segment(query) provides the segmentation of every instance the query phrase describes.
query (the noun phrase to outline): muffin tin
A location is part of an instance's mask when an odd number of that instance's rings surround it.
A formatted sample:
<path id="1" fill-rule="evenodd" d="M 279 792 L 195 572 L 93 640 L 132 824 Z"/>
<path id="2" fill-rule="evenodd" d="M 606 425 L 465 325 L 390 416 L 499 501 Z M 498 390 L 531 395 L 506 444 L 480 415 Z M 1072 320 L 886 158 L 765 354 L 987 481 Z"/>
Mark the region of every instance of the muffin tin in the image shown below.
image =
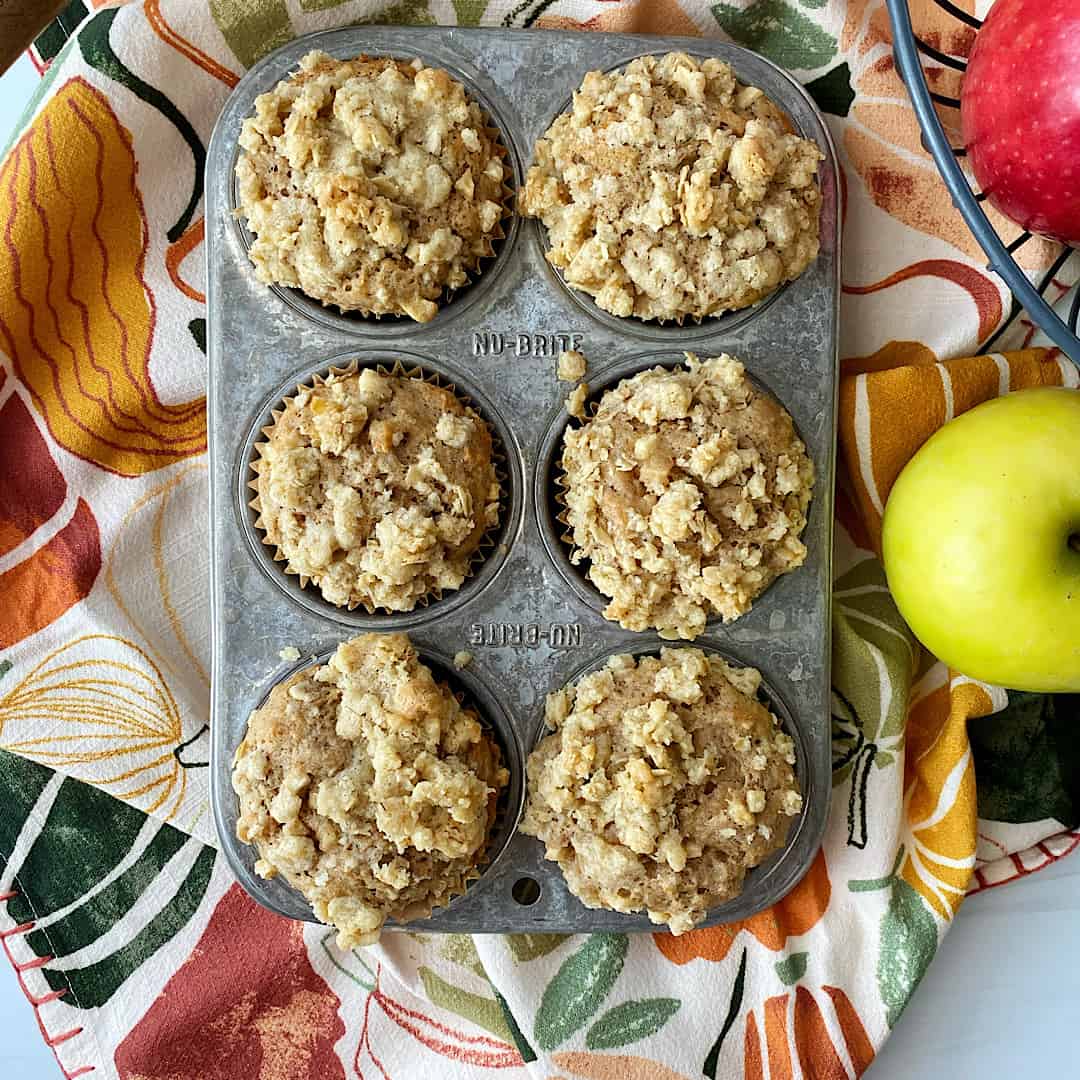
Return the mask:
<path id="1" fill-rule="evenodd" d="M 827 129 L 809 97 L 793 78 L 760 56 L 726 43 L 694 39 L 590 33 L 433 28 L 352 27 L 298 38 L 249 70 L 226 103 L 211 140 L 206 173 L 212 613 L 212 801 L 222 847 L 240 882 L 258 902 L 286 917 L 313 920 L 308 903 L 279 878 L 267 882 L 254 874 L 255 851 L 234 838 L 238 804 L 230 783 L 231 759 L 251 713 L 275 684 L 361 630 L 406 630 L 435 673 L 471 703 L 499 738 L 513 776 L 487 868 L 466 893 L 409 929 L 454 932 L 638 931 L 656 929 L 645 916 L 587 909 L 567 891 L 557 865 L 544 860 L 541 843 L 514 830 L 524 796 L 524 758 L 543 732 L 544 696 L 620 652 L 645 653 L 674 643 L 624 631 L 601 617 L 602 599 L 562 542 L 553 480 L 571 385 L 555 380 L 558 351 L 577 347 L 588 357 L 590 396 L 647 367 L 679 363 L 686 348 L 706 357 L 729 352 L 789 410 L 814 462 L 817 479 L 804 539 L 809 553 L 805 565 L 775 582 L 744 617 L 726 626 L 714 619 L 694 645 L 762 671 L 764 696 L 794 739 L 805 809 L 793 822 L 786 847 L 749 873 L 741 895 L 711 911 L 706 925 L 743 919 L 777 902 L 808 870 L 824 833 L 830 790 L 830 596 L 837 373 L 838 187 L 835 156 Z M 258 95 L 288 75 L 313 47 L 343 58 L 363 53 L 421 59 L 458 77 L 503 135 L 515 185 L 520 185 L 536 140 L 563 109 L 587 70 L 618 68 L 639 55 L 677 50 L 730 61 L 741 81 L 761 87 L 822 150 L 821 254 L 803 276 L 747 311 L 679 326 L 610 317 L 583 294 L 571 293 L 543 258 L 544 232 L 537 222 L 511 218 L 493 261 L 427 324 L 344 315 L 257 280 L 246 254 L 247 238 L 237 215 L 233 175 L 240 127 Z M 409 613 L 381 614 L 332 608 L 312 586 L 302 589 L 261 542 L 248 501 L 252 447 L 272 410 L 296 385 L 353 359 L 363 366 L 401 361 L 451 383 L 491 425 L 505 454 L 504 515 L 489 556 L 462 588 Z M 453 657 L 464 650 L 474 657 L 465 669 L 454 668 Z M 282 661 L 280 652 L 298 648 L 300 662 Z"/>

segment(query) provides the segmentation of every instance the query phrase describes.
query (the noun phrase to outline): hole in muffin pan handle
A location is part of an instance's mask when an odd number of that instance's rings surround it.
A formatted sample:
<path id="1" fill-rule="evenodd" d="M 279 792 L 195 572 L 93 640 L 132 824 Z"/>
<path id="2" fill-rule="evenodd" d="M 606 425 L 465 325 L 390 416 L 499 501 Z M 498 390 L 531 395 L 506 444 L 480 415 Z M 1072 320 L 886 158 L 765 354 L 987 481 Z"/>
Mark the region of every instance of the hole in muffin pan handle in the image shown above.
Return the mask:
<path id="1" fill-rule="evenodd" d="M 513 884 L 510 891 L 513 899 L 519 906 L 530 907 L 536 904 L 541 898 L 542 890 L 540 883 L 533 878 L 525 876 L 517 879 Z"/>

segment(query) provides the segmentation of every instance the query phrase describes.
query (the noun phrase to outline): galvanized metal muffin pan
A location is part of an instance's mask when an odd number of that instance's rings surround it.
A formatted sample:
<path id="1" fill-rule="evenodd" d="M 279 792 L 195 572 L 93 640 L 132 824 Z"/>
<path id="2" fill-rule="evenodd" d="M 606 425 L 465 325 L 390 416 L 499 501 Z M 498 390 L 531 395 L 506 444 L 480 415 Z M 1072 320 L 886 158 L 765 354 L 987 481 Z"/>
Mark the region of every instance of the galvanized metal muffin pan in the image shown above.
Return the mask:
<path id="1" fill-rule="evenodd" d="M 706 925 L 742 919 L 778 901 L 808 870 L 824 832 L 830 789 L 830 591 L 837 376 L 838 186 L 834 151 L 825 125 L 806 93 L 788 74 L 754 54 L 723 42 L 609 34 L 425 28 L 353 27 L 300 38 L 262 60 L 242 79 L 223 109 L 210 145 L 206 175 L 212 614 L 212 801 L 221 844 L 239 880 L 257 901 L 288 918 L 314 919 L 305 900 L 279 878 L 268 882 L 254 875 L 255 852 L 235 839 L 237 802 L 230 783 L 231 759 L 251 713 L 275 684 L 361 629 L 406 630 L 438 675 L 469 700 L 500 738 L 513 778 L 485 872 L 463 895 L 410 929 L 464 932 L 654 930 L 646 916 L 588 910 L 566 890 L 558 866 L 543 859 L 542 844 L 514 830 L 524 794 L 523 760 L 542 732 L 544 696 L 618 652 L 650 652 L 667 644 L 648 634 L 632 634 L 601 618 L 602 599 L 561 542 L 552 482 L 570 385 L 555 380 L 555 358 L 564 347 L 585 352 L 593 394 L 648 366 L 678 364 L 686 348 L 706 357 L 729 351 L 788 408 L 815 464 L 817 480 L 806 533 L 807 562 L 771 586 L 747 615 L 726 627 L 714 619 L 696 645 L 763 672 L 765 698 L 794 737 L 805 809 L 793 822 L 786 848 L 749 873 L 741 895 L 711 911 Z M 236 216 L 233 174 L 240 128 L 256 97 L 289 74 L 312 47 L 343 58 L 363 53 L 421 59 L 458 77 L 502 133 L 517 186 L 531 158 L 533 146 L 589 70 L 616 68 L 645 53 L 680 51 L 727 60 L 742 81 L 762 88 L 826 154 L 818 172 L 823 195 L 820 256 L 804 275 L 753 309 L 683 327 L 609 317 L 586 296 L 571 293 L 543 259 L 543 231 L 535 222 L 510 219 L 498 252 L 473 284 L 458 292 L 430 323 L 349 317 L 257 281 L 246 254 L 247 238 Z M 486 561 L 461 589 L 406 615 L 340 611 L 284 573 L 259 538 L 248 502 L 252 446 L 272 409 L 295 385 L 350 359 L 367 366 L 399 359 L 452 383 L 490 423 L 505 451 L 506 496 L 499 533 Z M 455 670 L 452 657 L 463 650 L 474 654 L 468 668 Z M 299 663 L 279 658 L 288 646 L 303 654 Z"/>

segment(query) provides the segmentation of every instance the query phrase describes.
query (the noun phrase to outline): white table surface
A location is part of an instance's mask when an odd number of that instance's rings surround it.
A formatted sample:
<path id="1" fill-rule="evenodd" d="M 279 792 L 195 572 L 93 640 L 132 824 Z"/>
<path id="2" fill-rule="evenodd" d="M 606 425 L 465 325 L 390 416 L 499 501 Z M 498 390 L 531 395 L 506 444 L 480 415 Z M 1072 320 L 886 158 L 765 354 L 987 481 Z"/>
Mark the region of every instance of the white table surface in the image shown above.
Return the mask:
<path id="1" fill-rule="evenodd" d="M 966 902 L 907 1012 L 867 1075 L 876 1080 L 936 1080 L 943 1077 L 986 1080 L 1060 1080 L 1080 1074 L 1074 1042 L 1080 1023 L 1080 855 L 1075 855 L 1029 878 L 974 897 Z M 31 1009 L 19 989 L 13 971 L 0 959 L 0 1077 L 16 1080 L 50 1080 L 61 1075 L 50 1051 L 44 1046 Z M 25 57 L 0 78 L 0 143 L 5 141 L 37 79 L 32 66 Z"/>

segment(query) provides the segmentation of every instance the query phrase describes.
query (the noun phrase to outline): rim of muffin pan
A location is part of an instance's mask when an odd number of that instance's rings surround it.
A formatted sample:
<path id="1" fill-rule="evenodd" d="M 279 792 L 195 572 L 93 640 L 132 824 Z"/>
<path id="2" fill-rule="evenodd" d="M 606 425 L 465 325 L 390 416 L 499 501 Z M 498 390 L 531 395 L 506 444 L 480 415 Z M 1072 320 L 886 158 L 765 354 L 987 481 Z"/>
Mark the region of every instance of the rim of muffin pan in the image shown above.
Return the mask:
<path id="1" fill-rule="evenodd" d="M 545 428 L 539 444 L 533 481 L 533 508 L 545 552 L 562 580 L 584 606 L 602 616 L 610 601 L 588 577 L 590 561 L 586 556 L 576 564 L 570 559 L 575 548 L 569 537 L 569 527 L 561 519 L 566 509 L 562 499 L 562 451 L 564 435 L 568 428 L 582 426 L 583 421 L 567 412 L 564 401 L 560 402 Z M 589 388 L 585 403 L 587 420 L 591 420 L 602 396 L 621 382 L 658 366 L 671 370 L 685 366 L 683 350 L 670 348 L 665 350 L 655 349 L 618 360 L 599 369 L 593 377 L 588 372 L 583 380 Z M 792 418 L 796 434 L 803 443 L 815 471 L 815 486 L 807 511 L 807 524 L 801 536 L 806 537 L 821 481 L 819 467 L 783 396 L 755 375 L 736 350 L 729 354 L 744 363 L 746 376 L 755 388 L 776 400 Z M 787 574 L 779 575 L 754 598 L 750 611 L 725 624 L 719 612 L 708 615 L 703 633 L 736 624 L 787 578 L 799 574 L 806 562 Z M 702 360 L 722 355 L 726 350 L 717 343 L 697 353 Z M 694 644 L 689 639 L 672 639 L 672 644 Z M 620 624 L 605 619 L 614 628 Z M 563 399 L 571 392 L 569 383 L 568 388 Z M 653 628 L 640 633 L 653 633 Z"/>
<path id="2" fill-rule="evenodd" d="M 551 248 L 547 228 L 539 218 L 531 219 L 533 242 L 548 274 L 581 311 L 611 331 L 645 340 L 691 342 L 718 335 L 731 333 L 763 315 L 792 286 L 803 276 L 780 284 L 766 296 L 749 306 L 702 317 L 688 316 L 682 320 L 644 319 L 638 316 L 617 316 L 601 308 L 592 295 L 569 284 L 562 271 L 547 260 L 546 253 Z M 599 70 L 605 75 L 622 70 L 635 60 L 647 56 L 664 57 L 674 50 L 668 49 L 640 51 Z M 685 49 L 685 54 L 697 60 L 722 59 L 732 67 L 742 85 L 754 86 L 753 81 L 745 81 L 736 58 L 728 59 L 720 58 L 706 50 Z M 818 142 L 796 123 L 784 103 L 767 94 L 788 120 L 793 130 L 803 138 Z M 542 131 L 546 133 L 557 118 L 572 109 L 573 92 L 550 116 Z M 787 75 L 782 69 L 766 60 L 770 68 Z M 815 263 L 811 263 L 802 274 L 809 272 Z"/>
<path id="3" fill-rule="evenodd" d="M 405 349 L 353 348 L 298 369 L 263 398 L 249 424 L 232 471 L 236 519 L 247 548 L 259 569 L 288 600 L 310 613 L 349 629 L 387 632 L 416 629 L 463 607 L 484 592 L 500 575 L 521 532 L 524 502 L 524 474 L 521 455 L 513 430 L 497 408 L 472 379 L 446 363 Z M 263 429 L 274 422 L 274 412 L 296 393 L 299 386 L 311 386 L 314 379 L 353 370 L 373 369 L 424 379 L 448 391 L 478 414 L 491 433 L 494 465 L 501 488 L 499 522 L 486 533 L 473 559 L 470 572 L 458 589 L 428 595 L 409 611 L 339 607 L 327 600 L 312 580 L 301 586 L 299 575 L 285 570 L 286 561 L 275 559 L 276 547 L 266 542 L 263 530 L 257 524 L 260 512 L 252 506 L 254 466 L 260 459 L 257 446 L 266 439 Z"/>
<path id="4" fill-rule="evenodd" d="M 469 74 L 444 58 L 418 48 L 407 55 L 395 49 L 366 47 L 358 54 L 351 50 L 336 59 L 349 59 L 359 55 L 390 58 L 404 63 L 418 58 L 428 67 L 443 69 L 464 86 L 468 97 L 478 105 L 485 120 L 497 132 L 505 166 L 509 168 L 510 176 L 504 180 L 503 213 L 499 221 L 504 235 L 492 241 L 493 255 L 480 258 L 478 266 L 469 272 L 469 282 L 457 289 L 444 289 L 437 300 L 439 310 L 429 322 L 419 322 L 406 315 L 394 314 L 382 315 L 343 310 L 308 296 L 300 288 L 255 282 L 279 297 L 287 306 L 307 320 L 326 329 L 345 332 L 355 336 L 399 339 L 404 336 L 442 329 L 488 294 L 505 269 L 518 238 L 522 220 L 516 210 L 516 201 L 523 177 L 521 158 L 505 117 L 508 106 L 500 103 L 500 91 L 484 89 Z M 240 210 L 236 172 L 241 150 L 238 142 L 229 161 L 229 199 L 234 233 L 243 250 L 246 271 L 255 274 L 249 255 L 254 236 Z"/>
<path id="5" fill-rule="evenodd" d="M 809 809 L 822 796 L 810 767 L 806 739 L 793 711 L 770 679 L 767 671 L 739 653 L 700 638 L 694 641 L 669 641 L 652 634 L 641 634 L 639 640 L 620 642 L 592 657 L 570 672 L 554 690 L 563 689 L 577 683 L 582 678 L 603 668 L 612 656 L 628 654 L 638 659 L 647 656 L 659 656 L 661 649 L 693 648 L 722 659 L 737 668 L 754 667 L 761 675 L 761 683 L 756 698 L 779 719 L 781 730 L 792 738 L 797 759 L 793 768 L 803 799 L 801 811 L 791 817 L 785 843 L 758 865 L 747 870 L 742 889 L 737 895 L 708 909 L 704 926 L 726 921 L 722 918 L 725 909 L 741 906 L 752 893 L 766 888 L 773 877 L 786 873 L 797 853 L 803 831 L 810 817 Z M 542 700 L 541 711 L 534 734 L 529 743 L 525 760 L 551 731 L 544 725 Z M 800 865 L 793 882 L 809 867 L 812 856 Z M 622 913 L 628 918 L 644 918 L 644 912 Z M 552 871 L 562 879 L 561 871 L 552 863 Z M 742 917 L 735 912 L 732 917 Z"/>

